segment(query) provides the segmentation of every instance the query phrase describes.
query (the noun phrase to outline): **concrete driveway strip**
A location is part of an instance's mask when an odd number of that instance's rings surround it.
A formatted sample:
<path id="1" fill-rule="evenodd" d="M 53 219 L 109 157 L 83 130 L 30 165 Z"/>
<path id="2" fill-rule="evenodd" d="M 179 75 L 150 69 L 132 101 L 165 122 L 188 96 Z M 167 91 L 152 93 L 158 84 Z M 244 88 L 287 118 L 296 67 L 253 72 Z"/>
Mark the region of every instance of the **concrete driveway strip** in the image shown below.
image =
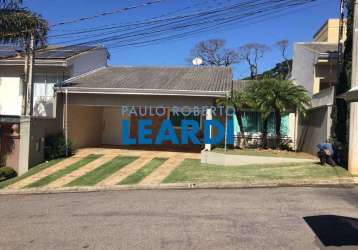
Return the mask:
<path id="1" fill-rule="evenodd" d="M 118 171 L 112 175 L 98 183 L 96 186 L 112 186 L 117 184 L 121 181 L 141 168 L 153 159 L 153 156 L 141 156 L 140 158 L 129 164 Z"/>
<path id="2" fill-rule="evenodd" d="M 184 159 L 181 155 L 176 155 L 171 157 L 160 166 L 153 172 L 143 179 L 139 184 L 140 185 L 158 184 L 162 182 L 162 180 L 168 176 L 174 169 L 180 165 L 180 164 Z"/>
<path id="3" fill-rule="evenodd" d="M 70 165 L 86 157 L 81 155 L 79 156 L 76 155 L 69 158 L 67 158 L 60 162 L 35 174 L 28 177 L 11 185 L 6 188 L 11 189 L 20 189 L 25 187 L 32 183 L 37 181 L 60 170 L 65 168 Z"/>
<path id="4" fill-rule="evenodd" d="M 91 162 L 77 170 L 59 179 L 58 179 L 46 186 L 46 188 L 56 188 L 64 186 L 76 179 L 90 172 L 104 164 L 112 160 L 118 156 L 119 155 L 105 155 Z"/>

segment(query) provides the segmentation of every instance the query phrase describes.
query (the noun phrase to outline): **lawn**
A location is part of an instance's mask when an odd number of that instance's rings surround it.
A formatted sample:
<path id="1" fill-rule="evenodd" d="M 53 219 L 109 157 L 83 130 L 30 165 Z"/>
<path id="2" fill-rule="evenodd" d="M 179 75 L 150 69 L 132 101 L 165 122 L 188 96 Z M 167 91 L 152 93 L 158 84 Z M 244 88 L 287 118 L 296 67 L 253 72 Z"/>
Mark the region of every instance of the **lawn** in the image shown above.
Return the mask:
<path id="1" fill-rule="evenodd" d="M 30 168 L 28 172 L 24 174 L 19 177 L 17 177 L 4 181 L 0 182 L 0 189 L 1 189 L 13 184 L 14 183 L 24 179 L 39 172 L 56 164 L 63 160 L 65 158 L 60 158 L 56 159 L 42 163 L 34 167 Z"/>
<path id="2" fill-rule="evenodd" d="M 222 148 L 217 147 L 213 151 L 213 152 L 229 154 L 241 155 L 256 156 L 277 157 L 293 158 L 308 159 L 316 159 L 316 156 L 314 156 L 310 154 L 302 152 L 298 152 L 281 150 L 263 149 L 243 149 L 245 150 L 239 149 L 227 149 L 226 151 Z"/>
<path id="3" fill-rule="evenodd" d="M 200 160 L 185 159 L 179 167 L 174 170 L 168 177 L 164 179 L 163 183 L 181 183 L 212 182 L 245 182 L 254 181 L 277 180 L 321 179 L 340 177 L 346 177 L 350 176 L 346 170 L 340 167 L 325 167 L 312 163 L 279 164 L 273 165 L 259 165 L 233 166 L 200 165 Z"/>
<path id="4" fill-rule="evenodd" d="M 102 180 L 103 180 L 112 174 L 116 172 L 125 166 L 129 164 L 135 160 L 139 158 L 138 157 L 132 156 L 119 156 L 104 164 L 90 172 L 78 178 L 71 182 L 67 185 L 65 186 L 91 186 L 95 185 Z"/>
<path id="5" fill-rule="evenodd" d="M 45 186 L 54 181 L 78 169 L 95 160 L 102 156 L 103 155 L 99 155 L 91 154 L 82 159 L 81 159 L 74 163 L 68 166 L 67 167 L 47 176 L 42 178 L 37 181 L 32 183 L 25 187 L 26 188 L 30 188 L 41 187 Z"/>
<path id="6" fill-rule="evenodd" d="M 133 174 L 129 176 L 119 183 L 121 185 L 137 184 L 138 183 L 151 173 L 165 162 L 169 158 L 154 158 L 148 163 L 140 169 Z"/>

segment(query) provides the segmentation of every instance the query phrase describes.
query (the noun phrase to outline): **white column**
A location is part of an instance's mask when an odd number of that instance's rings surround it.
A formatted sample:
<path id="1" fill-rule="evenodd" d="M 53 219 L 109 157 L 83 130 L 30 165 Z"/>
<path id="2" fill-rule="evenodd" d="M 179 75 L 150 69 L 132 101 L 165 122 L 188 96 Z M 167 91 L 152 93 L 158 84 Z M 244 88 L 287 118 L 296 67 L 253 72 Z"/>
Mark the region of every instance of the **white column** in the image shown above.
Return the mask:
<path id="1" fill-rule="evenodd" d="M 348 166 L 350 174 L 358 174 L 358 103 L 353 101 L 350 105 L 350 117 L 349 152 Z M 353 44 L 352 61 L 352 88 L 357 87 L 358 85 L 358 44 L 358 9 L 357 0 L 356 0 L 354 10 Z"/>
<path id="2" fill-rule="evenodd" d="M 353 174 L 358 174 L 358 103 L 356 102 L 350 104 L 350 116 L 349 147 L 349 151 L 348 168 L 350 173 Z"/>
<path id="3" fill-rule="evenodd" d="M 211 108 L 208 108 L 206 111 L 206 118 L 204 119 L 208 120 L 212 120 L 212 112 Z M 205 144 L 205 150 L 210 151 L 211 151 L 212 147 L 212 145 L 210 144 Z M 210 126 L 210 139 L 212 136 L 212 126 Z"/>

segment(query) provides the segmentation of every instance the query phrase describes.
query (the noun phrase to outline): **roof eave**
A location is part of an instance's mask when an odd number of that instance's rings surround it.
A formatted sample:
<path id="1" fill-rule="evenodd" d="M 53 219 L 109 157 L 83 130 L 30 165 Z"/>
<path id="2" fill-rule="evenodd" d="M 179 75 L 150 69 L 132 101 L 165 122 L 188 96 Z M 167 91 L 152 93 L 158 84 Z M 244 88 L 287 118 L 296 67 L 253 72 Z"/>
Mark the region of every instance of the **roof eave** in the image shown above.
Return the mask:
<path id="1" fill-rule="evenodd" d="M 64 60 L 46 60 L 36 59 L 35 61 L 35 65 L 40 66 L 58 66 L 65 67 L 67 66 L 67 62 Z M 20 66 L 24 65 L 24 60 L 22 59 L 16 59 L 8 60 L 4 59 L 6 60 L 0 60 L 0 65 L 9 66 L 15 66 L 20 65 Z"/>
<path id="2" fill-rule="evenodd" d="M 162 96 L 180 96 L 213 97 L 225 97 L 230 96 L 230 90 L 226 91 L 211 91 L 177 90 L 168 90 L 136 89 L 130 89 L 108 88 L 92 88 L 70 87 L 56 87 L 55 90 L 59 93 L 65 93 L 67 89 L 67 93 L 80 94 L 102 94 L 125 95 L 139 95 Z"/>

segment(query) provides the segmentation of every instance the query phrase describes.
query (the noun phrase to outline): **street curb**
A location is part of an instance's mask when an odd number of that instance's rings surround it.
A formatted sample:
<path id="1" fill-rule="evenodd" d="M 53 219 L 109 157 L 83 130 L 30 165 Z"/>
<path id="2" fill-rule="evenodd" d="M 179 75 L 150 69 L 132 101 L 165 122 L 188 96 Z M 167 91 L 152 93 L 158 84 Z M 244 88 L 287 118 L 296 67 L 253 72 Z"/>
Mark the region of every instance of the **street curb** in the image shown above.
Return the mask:
<path id="1" fill-rule="evenodd" d="M 37 194 L 48 194 L 71 193 L 91 192 L 112 191 L 146 190 L 178 190 L 201 189 L 238 189 L 261 188 L 295 187 L 353 187 L 358 186 L 358 177 L 352 178 L 329 179 L 317 180 L 305 180 L 290 182 L 281 181 L 269 182 L 270 181 L 262 182 L 250 182 L 240 183 L 236 182 L 214 183 L 182 183 L 166 184 L 144 185 L 125 185 L 105 187 L 101 186 L 87 187 L 68 187 L 48 189 L 44 188 L 33 188 L 17 190 L 6 189 L 0 190 L 0 195 L 14 195 Z"/>

